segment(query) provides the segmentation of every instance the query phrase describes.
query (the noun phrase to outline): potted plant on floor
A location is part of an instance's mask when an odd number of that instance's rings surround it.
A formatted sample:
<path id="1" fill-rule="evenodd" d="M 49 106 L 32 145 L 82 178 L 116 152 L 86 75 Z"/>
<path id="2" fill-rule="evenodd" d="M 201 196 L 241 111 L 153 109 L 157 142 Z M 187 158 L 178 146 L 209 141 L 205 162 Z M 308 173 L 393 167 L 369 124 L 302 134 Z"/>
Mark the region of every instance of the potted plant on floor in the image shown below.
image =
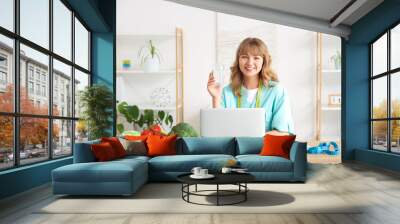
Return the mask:
<path id="1" fill-rule="evenodd" d="M 109 131 L 112 125 L 112 116 L 113 100 L 112 93 L 109 88 L 104 85 L 100 84 L 94 84 L 96 85 L 89 86 L 79 93 L 79 105 L 82 109 L 81 119 L 84 120 L 88 130 L 88 136 L 89 140 L 97 139 L 103 137 L 111 135 Z"/>

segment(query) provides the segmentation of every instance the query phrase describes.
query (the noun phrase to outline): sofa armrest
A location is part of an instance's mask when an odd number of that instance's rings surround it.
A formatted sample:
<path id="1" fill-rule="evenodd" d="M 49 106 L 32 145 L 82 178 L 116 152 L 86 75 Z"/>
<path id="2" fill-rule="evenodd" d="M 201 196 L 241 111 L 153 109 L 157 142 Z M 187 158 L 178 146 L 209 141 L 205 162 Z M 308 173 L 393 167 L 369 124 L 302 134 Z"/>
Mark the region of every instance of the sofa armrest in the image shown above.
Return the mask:
<path id="1" fill-rule="evenodd" d="M 91 150 L 91 145 L 94 144 L 100 143 L 100 141 L 98 140 L 93 140 L 95 141 L 83 142 L 79 143 L 75 143 L 74 147 L 73 158 L 73 163 L 78 163 L 95 162 L 96 160 Z"/>
<path id="2" fill-rule="evenodd" d="M 305 142 L 297 142 L 297 141 L 293 143 L 293 144 L 290 151 L 290 159 L 293 163 L 294 168 L 293 173 L 293 177 L 295 181 L 304 181 L 306 180 L 307 160 L 307 143 Z"/>

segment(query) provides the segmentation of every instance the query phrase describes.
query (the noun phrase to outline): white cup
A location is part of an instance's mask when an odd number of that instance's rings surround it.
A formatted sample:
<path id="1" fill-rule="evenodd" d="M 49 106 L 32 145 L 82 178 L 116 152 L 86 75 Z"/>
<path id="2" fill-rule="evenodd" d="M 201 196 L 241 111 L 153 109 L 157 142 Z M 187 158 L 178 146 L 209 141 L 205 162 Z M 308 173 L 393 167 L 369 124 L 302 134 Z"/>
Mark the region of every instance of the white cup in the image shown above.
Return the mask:
<path id="1" fill-rule="evenodd" d="M 233 170 L 231 168 L 227 167 L 222 167 L 222 168 L 221 172 L 224 173 L 229 173 Z"/>
<path id="2" fill-rule="evenodd" d="M 200 172 L 200 176 L 207 176 L 208 174 L 208 169 L 201 169 Z"/>
<path id="3" fill-rule="evenodd" d="M 195 175 L 199 176 L 200 175 L 201 175 L 200 171 L 202 170 L 202 167 L 196 167 L 192 168 L 191 172 Z"/>

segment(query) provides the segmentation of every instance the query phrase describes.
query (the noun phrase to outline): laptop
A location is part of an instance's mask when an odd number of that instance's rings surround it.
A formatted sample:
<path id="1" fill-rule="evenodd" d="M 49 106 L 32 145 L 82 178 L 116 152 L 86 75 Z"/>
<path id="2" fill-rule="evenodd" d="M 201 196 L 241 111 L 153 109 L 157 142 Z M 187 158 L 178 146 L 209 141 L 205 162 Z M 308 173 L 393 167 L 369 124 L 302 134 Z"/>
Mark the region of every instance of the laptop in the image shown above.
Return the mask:
<path id="1" fill-rule="evenodd" d="M 200 128 L 201 136 L 206 137 L 259 137 L 264 136 L 265 132 L 265 110 L 262 108 L 213 108 L 211 109 L 201 109 L 201 124 Z"/>

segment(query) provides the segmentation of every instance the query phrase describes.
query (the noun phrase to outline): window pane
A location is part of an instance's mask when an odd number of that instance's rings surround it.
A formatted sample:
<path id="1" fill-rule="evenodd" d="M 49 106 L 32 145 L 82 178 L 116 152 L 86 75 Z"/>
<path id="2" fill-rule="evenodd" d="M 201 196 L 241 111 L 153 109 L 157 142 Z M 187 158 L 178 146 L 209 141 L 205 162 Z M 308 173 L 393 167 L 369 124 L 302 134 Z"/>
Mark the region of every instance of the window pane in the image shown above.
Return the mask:
<path id="1" fill-rule="evenodd" d="M 373 69 L 373 75 L 376 75 L 387 71 L 387 33 L 380 38 L 373 44 L 373 65 L 372 63 Z"/>
<path id="2" fill-rule="evenodd" d="M 394 69 L 400 67 L 400 24 L 391 30 L 391 69 Z"/>
<path id="3" fill-rule="evenodd" d="M 400 72 L 398 72 L 396 73 L 391 75 L 391 116 L 400 118 L 400 88 L 399 90 L 400 82 Z"/>
<path id="4" fill-rule="evenodd" d="M 36 1 L 28 0 L 20 0 L 20 31 L 22 36 L 35 43 L 43 47 L 48 48 L 49 42 L 49 0 L 34 0 Z"/>
<path id="5" fill-rule="evenodd" d="M 0 116 L 0 166 L 0 170 L 5 168 L 12 167 L 14 163 L 13 148 L 13 118 L 9 116 Z"/>
<path id="6" fill-rule="evenodd" d="M 0 112 L 14 112 L 14 88 L 13 57 L 13 40 L 2 35 L 0 35 Z"/>
<path id="7" fill-rule="evenodd" d="M 78 120 L 80 121 L 75 121 L 75 143 L 78 142 L 84 142 L 88 140 L 88 131 L 86 122 L 83 120 Z"/>
<path id="8" fill-rule="evenodd" d="M 70 60 L 71 60 L 71 49 L 72 47 L 71 43 L 72 27 L 71 20 L 72 14 L 70 10 L 59 0 L 53 0 L 53 18 L 54 16 L 53 25 L 53 51 L 58 54 Z"/>
<path id="9" fill-rule="evenodd" d="M 79 99 L 80 92 L 84 90 L 87 85 L 88 87 L 89 83 L 89 75 L 80 71 L 80 70 L 75 69 L 75 110 L 75 117 L 80 117 L 81 111 L 81 109 L 79 105 L 80 100 Z"/>
<path id="10" fill-rule="evenodd" d="M 47 115 L 48 113 L 49 98 L 48 95 L 48 64 L 49 58 L 48 56 L 37 51 L 22 44 L 21 45 L 20 73 L 20 80 L 21 84 L 20 93 L 20 105 L 21 113 L 30 114 L 34 114 Z"/>
<path id="11" fill-rule="evenodd" d="M 372 98 L 373 103 L 373 113 L 372 118 L 387 118 L 387 77 L 385 76 L 380 78 L 373 80 L 373 95 L 372 93 L 373 99 Z"/>
<path id="12" fill-rule="evenodd" d="M 385 151 L 387 151 L 387 121 L 374 121 L 372 122 L 373 142 L 373 149 Z"/>
<path id="13" fill-rule="evenodd" d="M 25 164 L 37 162 L 43 160 L 49 159 L 48 148 L 48 119 L 39 118 L 21 117 L 20 120 L 20 164 Z"/>
<path id="14" fill-rule="evenodd" d="M 393 152 L 400 153 L 400 120 L 395 120 L 391 121 L 391 142 L 392 140 L 391 151 Z"/>
<path id="15" fill-rule="evenodd" d="M 83 26 L 77 18 L 75 18 L 75 63 L 79 65 L 84 68 L 89 69 L 89 62 L 88 60 L 89 54 L 88 50 L 89 46 L 89 34 L 85 27 Z"/>
<path id="16" fill-rule="evenodd" d="M 72 117 L 72 83 L 71 66 L 65 64 L 59 61 L 54 59 L 53 62 L 53 115 L 61 116 L 66 117 Z"/>
<path id="17" fill-rule="evenodd" d="M 59 157 L 72 154 L 72 121 L 70 120 L 54 120 L 53 123 L 53 157 Z"/>
<path id="18" fill-rule="evenodd" d="M 14 1 L 12 0 L 1 0 L 0 3 L 0 26 L 9 30 L 11 31 L 15 30 L 13 28 L 14 6 L 13 8 Z"/>

